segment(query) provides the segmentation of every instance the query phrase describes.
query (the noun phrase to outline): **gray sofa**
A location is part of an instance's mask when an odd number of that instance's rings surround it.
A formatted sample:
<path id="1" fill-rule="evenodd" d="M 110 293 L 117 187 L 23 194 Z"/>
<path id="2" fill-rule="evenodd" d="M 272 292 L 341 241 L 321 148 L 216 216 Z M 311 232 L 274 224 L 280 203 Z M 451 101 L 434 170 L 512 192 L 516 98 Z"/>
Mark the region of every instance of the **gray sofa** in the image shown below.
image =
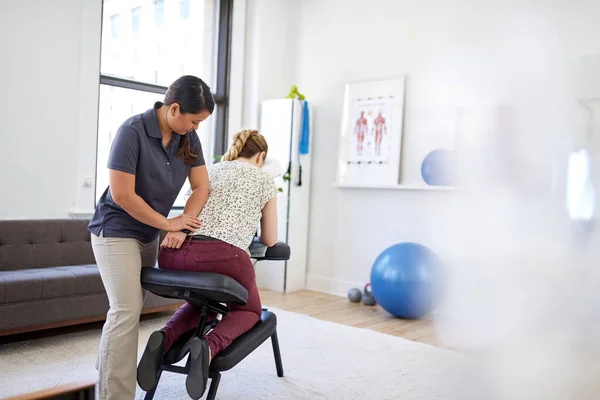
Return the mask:
<path id="1" fill-rule="evenodd" d="M 56 327 L 103 320 L 108 310 L 108 301 L 93 254 L 86 220 L 66 219 L 62 220 L 8 220 L 0 221 L 0 336 Z M 181 301 L 162 298 L 147 292 L 142 313 L 157 312 L 175 308 Z"/>

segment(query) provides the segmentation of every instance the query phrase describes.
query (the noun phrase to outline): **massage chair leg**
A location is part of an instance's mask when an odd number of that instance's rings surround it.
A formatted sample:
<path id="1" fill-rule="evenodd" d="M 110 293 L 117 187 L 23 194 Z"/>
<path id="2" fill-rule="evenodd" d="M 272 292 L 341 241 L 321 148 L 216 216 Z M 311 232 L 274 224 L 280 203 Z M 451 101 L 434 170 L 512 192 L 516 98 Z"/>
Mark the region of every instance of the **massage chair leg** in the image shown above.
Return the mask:
<path id="1" fill-rule="evenodd" d="M 158 373 L 158 375 L 157 380 L 155 385 L 151 390 L 147 392 L 144 398 L 144 400 L 152 400 L 154 396 L 162 373 L 162 369 L 160 369 Z"/>
<path id="2" fill-rule="evenodd" d="M 271 337 L 272 344 L 275 361 L 277 372 L 277 376 L 279 377 L 283 377 L 284 373 L 282 364 L 282 360 L 279 345 L 277 334 L 276 330 Z"/>
<path id="3" fill-rule="evenodd" d="M 221 377 L 221 374 L 218 372 L 211 372 L 210 375 L 211 380 L 211 384 L 209 390 L 206 400 L 215 400 L 217 392 Z"/>

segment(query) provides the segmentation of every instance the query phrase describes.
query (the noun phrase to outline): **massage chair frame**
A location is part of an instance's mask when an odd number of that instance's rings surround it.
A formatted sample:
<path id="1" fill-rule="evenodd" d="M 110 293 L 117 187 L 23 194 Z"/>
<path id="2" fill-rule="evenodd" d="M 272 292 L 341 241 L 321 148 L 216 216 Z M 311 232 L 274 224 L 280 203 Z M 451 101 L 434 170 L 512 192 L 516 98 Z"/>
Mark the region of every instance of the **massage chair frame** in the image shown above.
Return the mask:
<path id="1" fill-rule="evenodd" d="M 245 288 L 235 280 L 225 275 L 213 273 L 164 270 L 152 267 L 144 267 L 141 278 L 143 288 L 162 297 L 182 299 L 200 308 L 201 316 L 199 323 L 195 329 L 191 330 L 178 339 L 164 357 L 155 386 L 146 393 L 145 400 L 153 399 L 163 371 L 187 375 L 190 368 L 190 356 L 184 367 L 175 365 L 188 355 L 190 341 L 195 337 L 203 337 L 218 325 L 220 317 L 208 322 L 209 311 L 215 312 L 222 317 L 231 311 L 225 304 L 230 303 L 242 305 L 246 304 L 248 294 Z M 215 400 L 222 372 L 231 369 L 261 345 L 270 337 L 274 354 L 277 376 L 282 378 L 284 375 L 276 327 L 276 315 L 263 307 L 262 317 L 253 328 L 235 340 L 212 360 L 209 371 L 210 386 L 208 390 L 207 400 Z M 290 247 L 282 242 L 268 248 L 255 240 L 249 249 L 255 262 L 263 260 L 288 260 L 290 256 Z M 189 282 L 197 281 L 201 278 L 202 286 L 190 286 Z"/>

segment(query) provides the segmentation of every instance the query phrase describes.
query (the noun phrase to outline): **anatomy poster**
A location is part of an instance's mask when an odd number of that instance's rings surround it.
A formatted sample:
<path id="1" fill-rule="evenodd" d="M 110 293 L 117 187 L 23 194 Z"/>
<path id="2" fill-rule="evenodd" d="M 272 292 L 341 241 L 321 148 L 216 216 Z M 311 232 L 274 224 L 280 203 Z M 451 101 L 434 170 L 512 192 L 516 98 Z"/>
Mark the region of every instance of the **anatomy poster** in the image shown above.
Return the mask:
<path id="1" fill-rule="evenodd" d="M 404 76 L 392 79 L 377 81 L 350 83 L 346 84 L 340 133 L 341 137 L 338 146 L 337 183 L 341 187 L 383 187 L 387 188 L 397 186 L 399 182 L 401 161 L 404 101 Z"/>
<path id="2" fill-rule="evenodd" d="M 347 136 L 350 140 L 347 149 L 347 164 L 384 164 L 389 163 L 392 140 L 392 117 L 393 97 L 385 97 L 376 99 L 358 99 L 354 101 L 350 111 Z"/>

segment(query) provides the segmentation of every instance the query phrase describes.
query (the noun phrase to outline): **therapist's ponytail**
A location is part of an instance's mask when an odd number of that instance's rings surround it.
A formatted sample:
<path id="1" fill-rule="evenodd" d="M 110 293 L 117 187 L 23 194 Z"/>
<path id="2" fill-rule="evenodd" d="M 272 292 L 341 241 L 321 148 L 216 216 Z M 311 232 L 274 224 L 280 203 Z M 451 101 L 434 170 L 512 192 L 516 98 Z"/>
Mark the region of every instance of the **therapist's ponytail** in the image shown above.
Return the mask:
<path id="1" fill-rule="evenodd" d="M 240 157 L 249 158 L 259 153 L 263 152 L 268 153 L 268 146 L 264 137 L 256 130 L 244 130 L 235 134 L 232 141 L 232 144 L 228 151 L 222 156 L 222 161 L 231 161 Z"/>
<path id="2" fill-rule="evenodd" d="M 191 75 L 187 75 L 179 78 L 170 85 L 166 93 L 164 101 L 165 107 L 175 103 L 179 105 L 181 114 L 192 113 L 190 114 L 197 114 L 203 111 L 208 111 L 211 115 L 215 107 L 214 99 L 209 86 L 205 82 L 199 78 Z M 187 165 L 193 164 L 198 157 L 198 154 L 194 152 L 187 134 L 182 137 L 179 143 L 178 155 L 182 158 Z"/>
<path id="3" fill-rule="evenodd" d="M 198 154 L 194 153 L 191 146 L 188 134 L 185 134 L 182 138 L 179 143 L 178 154 L 184 161 L 185 165 L 192 165 L 196 160 L 198 158 Z"/>

